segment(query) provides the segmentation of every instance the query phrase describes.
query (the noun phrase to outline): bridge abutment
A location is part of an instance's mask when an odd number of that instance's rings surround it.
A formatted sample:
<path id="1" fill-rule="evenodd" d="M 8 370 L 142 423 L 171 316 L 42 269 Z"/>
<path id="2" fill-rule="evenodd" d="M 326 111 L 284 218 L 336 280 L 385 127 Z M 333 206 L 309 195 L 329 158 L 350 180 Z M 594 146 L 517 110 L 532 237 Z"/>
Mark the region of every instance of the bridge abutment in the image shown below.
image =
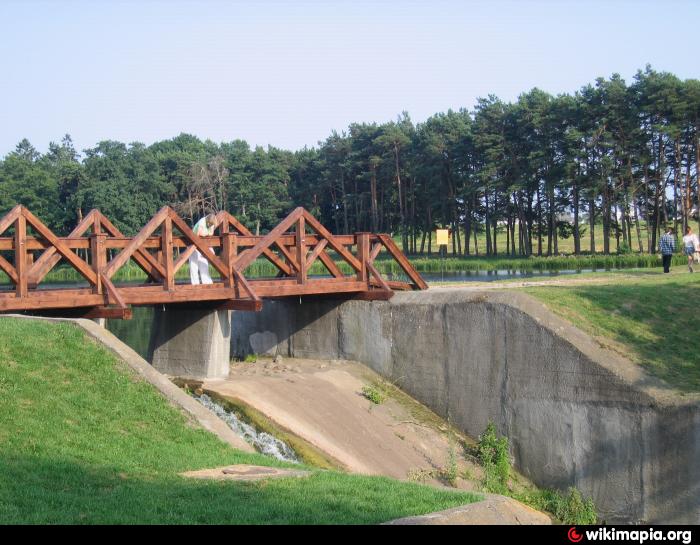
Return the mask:
<path id="1" fill-rule="evenodd" d="M 158 307 L 155 311 L 149 351 L 151 355 L 152 365 L 161 372 L 168 375 L 195 378 L 214 378 L 227 377 L 229 372 L 231 337 L 231 311 L 225 310 L 198 309 L 171 307 Z"/>

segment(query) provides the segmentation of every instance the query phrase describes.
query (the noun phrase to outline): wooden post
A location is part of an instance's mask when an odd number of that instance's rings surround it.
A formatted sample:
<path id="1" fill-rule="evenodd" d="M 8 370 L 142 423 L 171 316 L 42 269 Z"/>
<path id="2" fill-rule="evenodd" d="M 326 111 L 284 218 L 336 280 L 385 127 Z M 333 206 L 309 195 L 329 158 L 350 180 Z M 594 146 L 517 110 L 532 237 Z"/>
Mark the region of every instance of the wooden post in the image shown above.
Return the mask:
<path id="1" fill-rule="evenodd" d="M 161 250 L 163 253 L 165 272 L 166 272 L 163 284 L 164 290 L 169 291 L 173 291 L 175 288 L 175 282 L 173 266 L 172 220 L 170 216 L 165 218 L 162 226 L 161 239 Z"/>
<path id="2" fill-rule="evenodd" d="M 18 279 L 16 286 L 16 296 L 20 298 L 28 297 L 28 277 L 27 262 L 26 239 L 26 217 L 21 212 L 15 223 L 15 239 L 14 243 L 15 249 L 15 268 Z M 22 207 L 22 212 L 24 211 Z"/>
<path id="3" fill-rule="evenodd" d="M 305 284 L 307 280 L 307 276 L 306 257 L 307 251 L 305 237 L 305 219 L 303 215 L 301 215 L 297 221 L 296 226 L 296 261 L 298 265 L 297 280 L 297 284 Z"/>
<path id="4" fill-rule="evenodd" d="M 227 269 L 228 273 L 227 277 L 223 279 L 224 281 L 224 285 L 229 288 L 234 288 L 235 280 L 233 272 L 233 266 L 237 253 L 237 236 L 234 234 L 227 231 L 222 233 L 222 259 Z"/>
<path id="5" fill-rule="evenodd" d="M 357 273 L 357 279 L 364 282 L 368 280 L 368 272 L 367 265 L 369 261 L 370 249 L 370 233 L 363 232 L 359 233 L 356 233 L 357 257 L 361 265 L 360 269 Z"/>
<path id="6" fill-rule="evenodd" d="M 101 275 L 106 264 L 106 257 L 105 245 L 106 235 L 98 230 L 100 229 L 95 229 L 95 232 L 90 236 L 91 254 L 91 258 L 93 269 L 97 277 L 97 281 L 93 287 L 93 293 L 102 294 L 103 290 L 101 278 Z"/>

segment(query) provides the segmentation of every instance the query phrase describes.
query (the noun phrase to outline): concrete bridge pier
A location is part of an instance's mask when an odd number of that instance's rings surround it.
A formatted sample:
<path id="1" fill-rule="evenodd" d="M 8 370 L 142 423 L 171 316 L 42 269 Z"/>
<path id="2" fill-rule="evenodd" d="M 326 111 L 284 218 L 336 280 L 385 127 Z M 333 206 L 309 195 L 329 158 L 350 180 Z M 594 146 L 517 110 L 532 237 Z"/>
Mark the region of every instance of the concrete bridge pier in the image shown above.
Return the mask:
<path id="1" fill-rule="evenodd" d="M 160 306 L 155 308 L 149 351 L 152 364 L 157 370 L 167 375 L 194 378 L 219 378 L 228 376 L 229 370 L 231 339 L 231 311 L 198 308 L 170 306 Z"/>

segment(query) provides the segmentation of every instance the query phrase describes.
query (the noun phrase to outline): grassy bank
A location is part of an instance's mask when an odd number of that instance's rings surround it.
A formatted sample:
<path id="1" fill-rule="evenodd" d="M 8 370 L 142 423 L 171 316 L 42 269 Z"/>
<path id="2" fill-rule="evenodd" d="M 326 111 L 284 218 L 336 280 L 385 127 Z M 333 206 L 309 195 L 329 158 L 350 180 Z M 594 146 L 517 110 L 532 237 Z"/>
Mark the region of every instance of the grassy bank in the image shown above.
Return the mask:
<path id="1" fill-rule="evenodd" d="M 283 465 L 263 455 L 241 453 L 227 446 L 211 434 L 189 423 L 183 414 L 168 404 L 154 389 L 72 325 L 1 318 L 0 327 L 0 523 L 373 523 L 473 502 L 474 496 L 381 478 L 354 476 L 332 471 L 315 471 L 311 477 L 248 483 L 193 481 L 178 476 L 178 472 L 237 463 Z"/>
<path id="2" fill-rule="evenodd" d="M 674 387 L 685 392 L 700 392 L 700 322 L 697 317 L 700 306 L 700 273 L 691 274 L 679 268 L 671 274 L 646 274 L 613 277 L 608 281 L 591 284 L 562 285 L 525 288 L 526 292 L 541 300 L 556 313 L 598 338 L 600 342 L 639 363 L 650 373 L 664 380 Z"/>

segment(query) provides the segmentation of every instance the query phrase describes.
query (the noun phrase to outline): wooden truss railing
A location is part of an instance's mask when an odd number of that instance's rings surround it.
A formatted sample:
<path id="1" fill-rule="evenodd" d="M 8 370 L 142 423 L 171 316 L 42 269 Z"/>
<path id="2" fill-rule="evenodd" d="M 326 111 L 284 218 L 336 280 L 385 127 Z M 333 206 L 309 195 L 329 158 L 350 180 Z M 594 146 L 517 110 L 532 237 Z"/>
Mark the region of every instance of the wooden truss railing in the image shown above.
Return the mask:
<path id="1" fill-rule="evenodd" d="M 226 212 L 218 213 L 216 234 L 201 238 L 169 207 L 163 207 L 135 237 L 126 237 L 98 210 L 91 211 L 67 237 L 58 237 L 25 207 L 18 205 L 0 220 L 0 269 L 9 279 L 10 284 L 0 285 L 0 312 L 52 309 L 84 309 L 84 316 L 130 318 L 130 305 L 147 305 L 206 301 L 219 302 L 221 307 L 242 310 L 260 310 L 264 298 L 322 294 L 349 293 L 358 298 L 372 300 L 390 298 L 395 290 L 428 288 L 425 282 L 388 235 L 365 233 L 350 235 L 333 235 L 305 209 L 297 208 L 266 236 L 255 236 L 233 216 Z M 176 281 L 176 274 L 196 249 L 219 274 L 212 284 L 196 285 Z M 82 277 L 83 286 L 58 286 L 43 282 L 51 270 L 63 261 Z M 410 282 L 387 281 L 373 264 L 381 251 L 385 251 L 400 265 Z M 147 274 L 147 283 L 114 284 L 115 275 L 131 260 Z M 246 278 L 245 270 L 260 258 L 271 262 L 278 272 L 275 278 Z M 322 277 L 309 275 L 310 269 L 318 260 L 329 273 Z M 340 262 L 345 262 L 351 274 L 341 271 Z M 1 236 L 8 231 L 14 231 L 11 236 Z M 333 260 L 331 250 L 340 261 Z"/>

